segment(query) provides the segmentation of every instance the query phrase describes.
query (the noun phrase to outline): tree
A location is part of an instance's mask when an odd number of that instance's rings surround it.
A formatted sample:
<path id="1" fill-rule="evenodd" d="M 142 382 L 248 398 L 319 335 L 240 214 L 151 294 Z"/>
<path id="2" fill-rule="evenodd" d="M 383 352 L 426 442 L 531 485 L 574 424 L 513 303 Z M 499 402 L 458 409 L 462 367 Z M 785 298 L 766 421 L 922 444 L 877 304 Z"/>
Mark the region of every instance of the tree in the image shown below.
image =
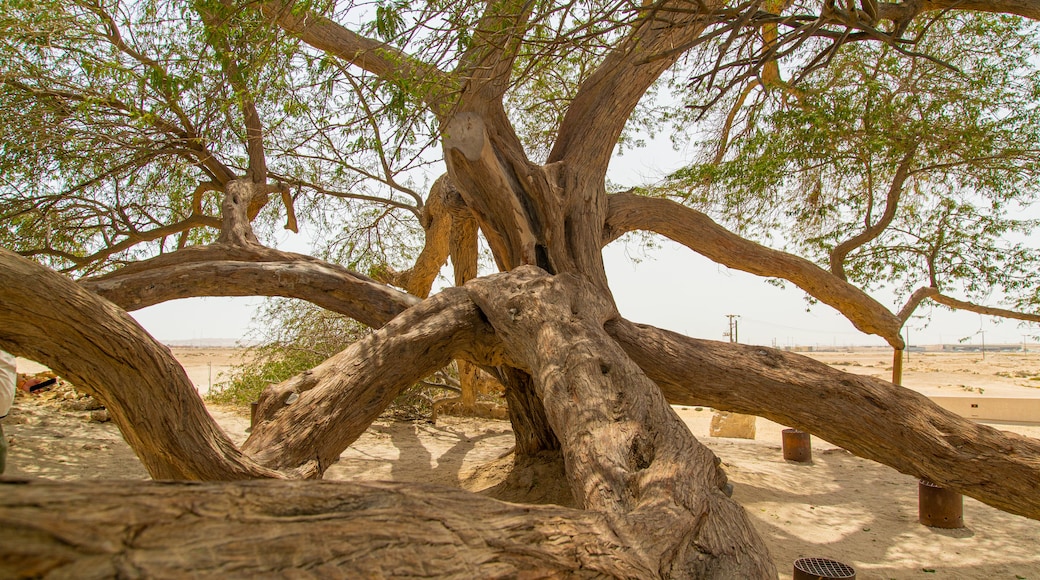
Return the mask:
<path id="1" fill-rule="evenodd" d="M 858 327 L 901 347 L 898 318 L 855 286 L 800 257 L 755 244 L 672 200 L 606 191 L 605 171 L 629 124 L 652 123 L 656 111 L 644 100 L 666 74 L 691 74 L 723 93 L 815 37 L 825 41 L 810 69 L 851 41 L 882 42 L 907 52 L 909 22 L 952 7 L 943 3 L 874 5 L 862 14 L 828 3 L 787 8 L 677 2 L 566 4 L 502 1 L 413 5 L 390 2 L 370 6 L 200 1 L 189 6 L 18 2 L 4 6 L 3 164 L 13 169 L 4 188 L 5 243 L 24 256 L 0 249 L 0 348 L 46 363 L 102 400 L 154 479 L 216 480 L 318 478 L 403 388 L 459 358 L 482 367 L 503 383 L 516 439 L 514 474 L 563 471 L 574 510 L 515 506 L 438 492 L 401 490 L 393 504 L 410 541 L 427 545 L 433 533 L 408 522 L 438 521 L 451 528 L 474 512 L 489 515 L 483 531 L 461 533 L 476 550 L 457 551 L 454 559 L 394 561 L 392 575 L 449 573 L 464 564 L 495 562 L 501 576 L 523 569 L 630 577 L 776 577 L 775 567 L 741 507 L 728 498 L 720 462 L 687 431 L 667 403 L 697 403 L 762 416 L 812 432 L 859 454 L 1027 517 L 1040 518 L 1035 482 L 1040 474 L 1040 443 L 973 424 L 891 383 L 841 373 L 791 353 L 686 338 L 621 319 L 611 297 L 601 258 L 601 247 L 627 231 L 659 232 L 728 265 L 791 281 L 847 315 Z M 215 426 L 173 358 L 122 311 L 176 298 L 208 295 L 267 295 L 303 299 L 377 329 L 328 360 L 263 392 L 250 438 L 238 449 Z M 276 212 L 266 199 L 278 192 L 290 226 L 301 216 L 323 221 L 329 200 L 345 204 L 351 221 L 346 265 L 368 264 L 365 255 L 408 255 L 407 216 L 422 217 L 426 247 L 411 270 L 398 263 L 372 272 L 411 294 L 327 260 L 275 250 L 264 244 Z M 39 574 L 87 556 L 100 571 L 143 556 L 136 547 L 51 549 L 53 542 L 5 540 L 21 570 Z M 321 487 L 279 483 L 279 505 L 305 517 L 386 505 L 386 489 L 369 488 L 330 500 Z M 179 517 L 175 504 L 188 494 L 250 495 L 263 486 L 231 483 L 189 486 L 149 505 L 150 488 L 119 490 L 160 520 Z M 440 153 L 447 171 L 425 201 L 408 186 L 406 170 L 427 165 L 430 145 Z M 426 297 L 428 285 L 415 282 L 450 256 L 463 285 Z M 468 279 L 477 225 L 499 272 Z M 39 489 L 2 497 L 5 511 L 25 523 Z M 1040 16 L 1035 5 L 995 1 L 955 7 Z M 58 540 L 46 525 L 20 524 L 12 533 Z M 259 558 L 284 567 L 273 541 L 260 541 Z M 786 31 L 760 48 L 755 35 L 767 23 Z M 449 208 L 447 255 L 434 206 Z M 74 281 L 24 257 L 86 275 Z M 553 517 L 564 536 L 531 523 Z M 714 50 L 706 77 L 695 67 Z M 304 538 L 293 550 L 325 549 Z M 522 559 L 514 542 L 482 539 L 520 537 Z M 217 510 L 239 510 L 217 498 Z M 231 523 L 227 535 L 247 532 Z"/>

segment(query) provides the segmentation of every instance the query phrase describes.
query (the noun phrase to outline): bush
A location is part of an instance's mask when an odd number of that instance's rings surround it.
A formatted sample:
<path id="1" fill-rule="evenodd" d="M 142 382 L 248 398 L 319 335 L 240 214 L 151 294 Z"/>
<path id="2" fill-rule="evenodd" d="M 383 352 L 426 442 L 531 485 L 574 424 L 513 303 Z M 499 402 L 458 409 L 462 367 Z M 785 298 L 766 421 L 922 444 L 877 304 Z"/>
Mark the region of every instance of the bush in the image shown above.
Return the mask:
<path id="1" fill-rule="evenodd" d="M 246 406 L 250 403 L 258 400 L 260 394 L 269 384 L 283 381 L 320 363 L 324 358 L 315 354 L 294 350 L 288 350 L 278 345 L 267 345 L 250 350 L 247 362 L 235 367 L 229 380 L 216 384 L 207 396 L 207 400 L 216 403 Z"/>
<path id="2" fill-rule="evenodd" d="M 260 337 L 262 344 L 250 349 L 244 362 L 233 369 L 228 380 L 217 383 L 206 397 L 209 402 L 247 407 L 252 402 L 258 400 L 261 393 L 269 384 L 281 382 L 315 366 L 344 349 L 371 331 L 350 318 L 318 308 L 309 303 L 284 299 L 271 299 L 266 304 L 261 315 L 270 323 Z M 428 383 L 421 383 L 404 390 L 387 409 L 386 414 L 401 420 L 425 419 L 431 416 L 434 393 L 441 390 Z M 445 377 L 435 382 L 444 382 Z"/>

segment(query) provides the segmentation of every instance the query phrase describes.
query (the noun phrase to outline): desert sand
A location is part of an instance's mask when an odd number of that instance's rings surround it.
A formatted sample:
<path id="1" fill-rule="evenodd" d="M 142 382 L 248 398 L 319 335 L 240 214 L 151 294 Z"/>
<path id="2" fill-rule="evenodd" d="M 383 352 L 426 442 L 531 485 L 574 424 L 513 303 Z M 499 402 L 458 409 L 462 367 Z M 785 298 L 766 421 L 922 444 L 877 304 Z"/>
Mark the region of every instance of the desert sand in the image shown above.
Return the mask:
<path id="1" fill-rule="evenodd" d="M 781 453 L 781 426 L 759 417 L 755 440 L 709 437 L 710 408 L 675 407 L 678 414 L 721 459 L 734 488 L 734 498 L 743 504 L 769 545 L 782 578 L 792 578 L 792 562 L 801 557 L 827 557 L 853 566 L 862 579 L 1040 579 L 1040 522 L 1004 513 L 965 496 L 964 500 L 964 528 L 951 530 L 926 527 L 918 523 L 917 480 L 874 462 L 861 459 L 816 437 L 812 440 L 813 464 L 786 462 Z M 327 479 L 392 480 L 459 485 L 474 468 L 500 457 L 513 445 L 509 422 L 502 421 L 441 417 L 436 423 L 377 421 L 326 474 Z M 148 476 L 113 424 L 90 422 L 88 411 L 72 411 L 60 396 L 21 395 L 4 425 L 11 444 L 7 475 L 62 480 L 93 479 L 144 479 Z M 972 353 L 912 353 L 904 372 L 904 385 L 932 396 L 1039 398 L 1040 353 Z M 177 349 L 173 351 L 201 391 L 241 358 L 239 349 Z M 887 378 L 891 371 L 891 352 L 881 350 L 804 353 L 844 370 Z M 248 410 L 209 406 L 212 415 L 236 443 L 247 437 Z M 1040 438 L 1040 416 L 1033 423 L 988 423 L 994 427 Z M 20 372 L 36 372 L 33 364 L 23 361 Z"/>

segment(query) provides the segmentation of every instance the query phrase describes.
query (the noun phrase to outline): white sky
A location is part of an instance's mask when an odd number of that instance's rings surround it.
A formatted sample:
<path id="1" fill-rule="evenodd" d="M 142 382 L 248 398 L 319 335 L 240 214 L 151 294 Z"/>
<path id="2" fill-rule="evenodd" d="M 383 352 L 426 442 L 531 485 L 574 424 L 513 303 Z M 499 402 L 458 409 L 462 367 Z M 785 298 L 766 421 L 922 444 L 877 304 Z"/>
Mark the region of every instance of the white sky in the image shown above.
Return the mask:
<path id="1" fill-rule="evenodd" d="M 660 247 L 646 256 L 618 241 L 604 249 L 609 282 L 622 315 L 636 322 L 650 324 L 699 338 L 729 340 L 722 335 L 728 330 L 728 314 L 738 315 L 739 342 L 779 347 L 800 345 L 823 346 L 884 345 L 884 340 L 857 331 L 845 318 L 826 305 L 818 304 L 809 308 L 802 291 L 790 283 L 783 289 L 770 285 L 762 278 L 723 267 L 679 245 L 660 237 Z M 162 304 L 131 313 L 150 333 L 161 341 L 235 339 L 245 339 L 262 298 L 195 298 Z M 1031 335 L 1040 335 L 1040 325 L 1023 326 L 1019 323 L 971 313 L 954 313 L 927 305 L 922 306 L 908 325 L 910 345 L 954 343 L 966 338 L 968 344 L 1020 344 Z M 664 138 L 641 150 L 630 150 L 615 160 L 609 177 L 614 183 L 633 184 L 654 180 L 672 170 L 681 159 Z M 306 234 L 296 236 L 286 233 L 279 245 L 284 249 L 307 252 Z M 881 298 L 882 304 L 892 308 L 891 303 Z M 930 324 L 924 317 L 932 315 Z"/>

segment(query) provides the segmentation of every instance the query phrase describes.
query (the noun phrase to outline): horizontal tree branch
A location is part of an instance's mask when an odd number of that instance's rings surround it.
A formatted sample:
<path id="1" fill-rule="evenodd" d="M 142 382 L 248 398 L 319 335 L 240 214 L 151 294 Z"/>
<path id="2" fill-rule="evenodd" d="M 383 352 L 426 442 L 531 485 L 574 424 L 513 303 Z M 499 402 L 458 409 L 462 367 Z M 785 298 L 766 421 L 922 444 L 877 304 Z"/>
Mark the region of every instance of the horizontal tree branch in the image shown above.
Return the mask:
<path id="1" fill-rule="evenodd" d="M 80 257 L 68 257 L 72 262 L 79 266 L 90 264 L 107 258 L 117 253 L 128 249 L 139 243 L 151 241 L 186 232 L 192 229 L 200 227 L 208 227 L 220 230 L 221 224 L 221 219 L 203 215 L 191 215 L 183 220 L 146 231 L 130 233 L 124 240 L 99 250 L 88 256 Z"/>
<path id="2" fill-rule="evenodd" d="M 1040 494 L 1036 493 L 1040 474 L 1040 440 L 998 430 L 961 417 L 938 406 L 921 394 L 879 379 L 842 372 L 807 357 L 762 347 L 698 340 L 652 327 L 615 319 L 605 327 L 652 380 L 658 384 L 671 404 L 700 405 L 759 416 L 812 433 L 861 457 L 875 461 L 973 497 L 999 509 L 1040 521 Z"/>
<path id="3" fill-rule="evenodd" d="M 900 331 L 900 320 L 887 309 L 861 290 L 803 258 L 766 247 L 743 238 L 727 230 L 702 213 L 667 199 L 646 197 L 630 193 L 608 195 L 609 210 L 604 231 L 604 243 L 608 243 L 625 233 L 637 230 L 651 231 L 665 236 L 722 265 L 756 275 L 788 280 L 815 298 L 839 311 L 861 331 L 880 336 L 895 348 L 902 349 L 904 344 Z"/>
<path id="4" fill-rule="evenodd" d="M 908 20 L 917 14 L 928 11 L 953 10 L 973 11 L 1012 14 L 1035 20 L 1040 20 L 1040 1 L 1034 0 L 924 0 L 919 3 L 914 2 L 878 3 L 878 14 L 880 18 L 896 21 Z"/>
<path id="5" fill-rule="evenodd" d="M 188 248 L 130 265 L 109 274 L 79 281 L 84 287 L 131 311 L 174 299 L 203 296 L 281 296 L 306 300 L 326 309 L 349 316 L 369 326 L 378 328 L 408 308 L 418 303 L 418 299 L 342 267 L 310 257 L 261 247 L 237 247 L 215 244 Z"/>
<path id="6" fill-rule="evenodd" d="M 411 484 L 296 481 L 256 481 L 232 483 L 62 482 L 0 482 L 0 538 L 5 556 L 0 560 L 0 577 L 61 577 L 100 578 L 130 576 L 151 578 L 297 576 L 340 578 L 429 577 L 454 578 L 604 578 L 652 578 L 656 573 L 613 531 L 603 514 L 554 506 L 524 506 L 502 502 L 456 489 Z"/>
<path id="7" fill-rule="evenodd" d="M 990 307 L 970 302 L 957 299 L 946 295 L 936 290 L 935 293 L 929 293 L 928 297 L 932 300 L 938 303 L 954 309 L 963 310 L 980 314 L 1026 321 L 1033 322 L 1040 322 L 1040 315 L 1036 314 L 995 307 Z"/>

